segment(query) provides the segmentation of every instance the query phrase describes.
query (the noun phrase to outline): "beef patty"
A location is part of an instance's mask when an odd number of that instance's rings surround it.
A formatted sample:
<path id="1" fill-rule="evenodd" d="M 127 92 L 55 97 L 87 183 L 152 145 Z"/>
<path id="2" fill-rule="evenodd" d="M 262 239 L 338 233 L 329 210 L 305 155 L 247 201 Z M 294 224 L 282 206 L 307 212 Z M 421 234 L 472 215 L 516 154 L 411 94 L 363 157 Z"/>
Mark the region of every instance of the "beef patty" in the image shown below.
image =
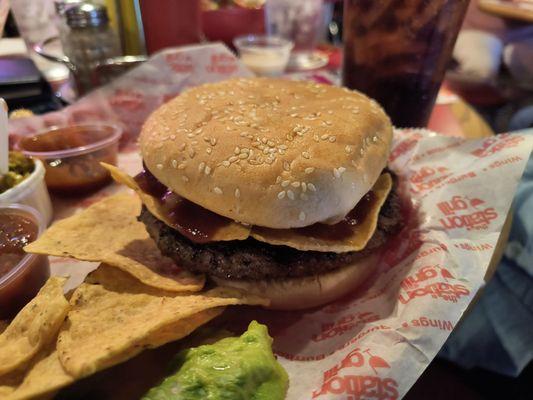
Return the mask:
<path id="1" fill-rule="evenodd" d="M 213 276 L 226 279 L 263 280 L 309 276 L 318 274 L 348 265 L 362 258 L 385 243 L 386 239 L 399 230 L 401 219 L 399 198 L 394 187 L 381 209 L 376 230 L 366 247 L 362 251 L 341 253 L 310 251 L 301 251 L 287 246 L 273 245 L 258 241 L 250 237 L 246 240 L 203 243 L 194 243 L 156 218 L 143 206 L 139 220 L 145 224 L 150 235 L 154 239 L 162 253 L 171 258 L 180 266 L 194 273 L 203 273 Z"/>

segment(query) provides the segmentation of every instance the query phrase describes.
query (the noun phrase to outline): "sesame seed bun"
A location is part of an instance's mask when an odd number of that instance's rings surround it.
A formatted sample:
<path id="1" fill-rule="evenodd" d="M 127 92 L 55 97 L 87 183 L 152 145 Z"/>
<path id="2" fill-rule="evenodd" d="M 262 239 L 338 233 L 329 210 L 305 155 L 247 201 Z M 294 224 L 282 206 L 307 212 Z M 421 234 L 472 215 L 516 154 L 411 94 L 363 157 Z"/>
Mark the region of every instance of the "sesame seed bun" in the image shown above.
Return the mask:
<path id="1" fill-rule="evenodd" d="M 387 162 L 392 138 L 392 126 L 387 116 L 377 103 L 360 93 L 337 87 L 313 83 L 263 78 L 242 78 L 194 87 L 157 109 L 147 120 L 140 135 L 140 146 L 145 165 L 157 179 L 176 193 L 209 210 L 237 221 L 270 228 L 283 229 L 306 226 L 317 222 L 334 223 L 342 219 L 373 186 Z"/>
<path id="2" fill-rule="evenodd" d="M 317 307 L 329 303 L 354 291 L 367 279 L 377 264 L 379 257 L 374 253 L 347 266 L 322 274 L 309 277 L 267 281 L 263 280 L 255 281 L 247 281 L 243 280 L 212 278 L 218 285 L 240 289 L 248 293 L 257 295 L 270 300 L 268 308 L 282 310 L 293 310 Z"/>

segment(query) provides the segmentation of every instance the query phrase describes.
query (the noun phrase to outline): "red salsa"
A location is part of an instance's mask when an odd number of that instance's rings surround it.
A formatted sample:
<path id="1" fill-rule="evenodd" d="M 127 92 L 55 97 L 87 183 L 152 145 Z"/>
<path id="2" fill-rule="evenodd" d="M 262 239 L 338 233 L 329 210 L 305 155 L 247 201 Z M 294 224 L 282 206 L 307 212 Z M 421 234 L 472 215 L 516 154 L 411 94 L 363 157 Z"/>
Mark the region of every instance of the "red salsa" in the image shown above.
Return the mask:
<path id="1" fill-rule="evenodd" d="M 0 210 L 0 319 L 11 318 L 29 301 L 33 298 L 49 276 L 49 265 L 47 256 L 35 255 L 30 255 L 24 252 L 23 248 L 38 237 L 38 226 L 31 214 L 18 210 L 5 208 Z"/>
<path id="2" fill-rule="evenodd" d="M 99 189 L 112 181 L 109 172 L 101 166 L 100 161 L 113 165 L 117 164 L 118 140 L 102 145 L 97 143 L 108 140 L 114 133 L 114 128 L 106 126 L 102 127 L 86 126 L 76 126 L 54 129 L 44 133 L 23 138 L 18 145 L 24 153 L 39 158 L 44 162 L 46 170 L 45 180 L 48 188 L 55 193 L 65 195 L 80 195 Z"/>
<path id="3" fill-rule="evenodd" d="M 23 247 L 35 240 L 37 236 L 38 228 L 31 220 L 24 216 L 15 214 L 5 214 L 0 216 L 0 277 L 2 277 L 12 270 L 22 259 L 26 254 L 23 249 Z"/>

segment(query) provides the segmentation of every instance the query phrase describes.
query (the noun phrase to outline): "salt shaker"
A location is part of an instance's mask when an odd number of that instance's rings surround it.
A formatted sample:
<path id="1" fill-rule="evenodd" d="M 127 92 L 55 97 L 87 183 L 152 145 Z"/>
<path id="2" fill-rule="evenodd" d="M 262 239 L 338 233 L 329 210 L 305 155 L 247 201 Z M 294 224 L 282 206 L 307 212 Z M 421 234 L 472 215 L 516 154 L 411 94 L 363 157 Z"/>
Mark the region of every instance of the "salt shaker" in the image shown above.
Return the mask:
<path id="1" fill-rule="evenodd" d="M 106 7 L 102 5 L 87 3 L 81 3 L 68 8 L 65 12 L 66 22 L 69 30 L 65 32 L 65 37 L 61 39 L 65 44 L 64 48 L 65 54 L 70 60 L 75 67 L 74 75 L 79 95 L 84 94 L 92 88 L 91 74 L 97 65 L 111 58 L 117 57 L 121 55 L 119 40 L 117 35 L 110 25 Z"/>

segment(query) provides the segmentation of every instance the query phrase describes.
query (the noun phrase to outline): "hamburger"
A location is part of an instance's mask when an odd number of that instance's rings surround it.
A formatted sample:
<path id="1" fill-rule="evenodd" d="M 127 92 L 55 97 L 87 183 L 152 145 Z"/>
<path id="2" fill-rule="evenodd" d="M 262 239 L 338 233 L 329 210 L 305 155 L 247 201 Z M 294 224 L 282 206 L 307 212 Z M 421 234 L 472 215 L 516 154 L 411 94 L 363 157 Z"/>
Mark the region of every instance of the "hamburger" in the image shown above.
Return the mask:
<path id="1" fill-rule="evenodd" d="M 130 185 L 138 188 L 144 207 L 139 217 L 163 254 L 173 259 L 178 266 L 195 273 L 202 273 L 217 284 L 239 288 L 271 299 L 271 307 L 278 309 L 300 309 L 321 305 L 352 292 L 374 270 L 382 246 L 401 224 L 394 177 L 386 168 L 392 140 L 392 127 L 388 117 L 377 103 L 359 92 L 321 84 L 265 78 L 238 78 L 191 88 L 158 109 L 145 121 L 139 140 L 144 169 Z"/>

